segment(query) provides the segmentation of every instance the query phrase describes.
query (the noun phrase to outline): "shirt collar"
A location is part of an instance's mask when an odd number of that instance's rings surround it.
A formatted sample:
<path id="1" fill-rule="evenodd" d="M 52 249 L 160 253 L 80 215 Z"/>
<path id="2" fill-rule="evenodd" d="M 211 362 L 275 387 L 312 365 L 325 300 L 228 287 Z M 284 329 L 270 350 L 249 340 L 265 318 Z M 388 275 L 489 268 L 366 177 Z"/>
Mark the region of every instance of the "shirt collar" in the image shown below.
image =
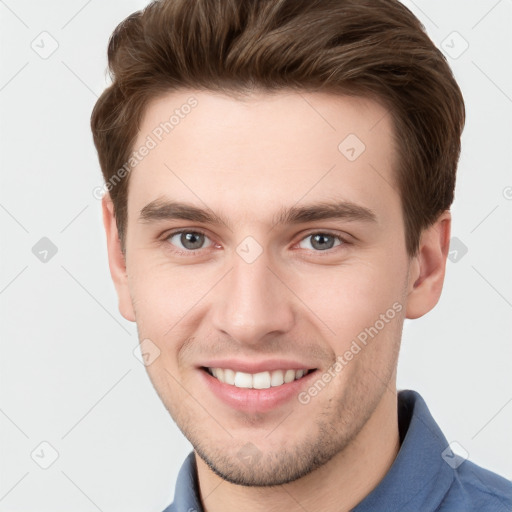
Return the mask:
<path id="1" fill-rule="evenodd" d="M 194 452 L 193 450 L 186 458 L 178 474 L 175 489 L 174 502 L 163 512 L 204 512 L 199 497 L 199 487 L 197 475 L 197 467 Z"/>
<path id="2" fill-rule="evenodd" d="M 352 512 L 366 512 L 378 510 L 392 510 L 398 512 L 402 510 L 419 510 L 426 512 L 436 510 L 450 487 L 454 478 L 454 472 L 441 456 L 448 445 L 446 438 L 431 415 L 424 400 L 416 391 L 404 390 L 398 393 L 398 412 L 400 436 L 403 440 L 398 454 L 389 470 L 375 489 L 354 508 Z"/>
<path id="3" fill-rule="evenodd" d="M 351 512 L 368 512 L 378 510 L 392 510 L 398 512 L 402 510 L 419 510 L 426 512 L 435 510 L 447 492 L 454 478 L 453 471 L 441 456 L 448 444 L 445 437 L 431 415 L 424 400 L 416 391 L 404 390 L 398 393 L 398 415 L 401 444 L 399 452 L 392 465 L 377 487 L 354 508 Z M 165 512 L 203 512 L 199 497 L 199 489 L 195 457 L 193 450 L 187 457 L 179 472 L 176 484 L 174 502 Z"/>

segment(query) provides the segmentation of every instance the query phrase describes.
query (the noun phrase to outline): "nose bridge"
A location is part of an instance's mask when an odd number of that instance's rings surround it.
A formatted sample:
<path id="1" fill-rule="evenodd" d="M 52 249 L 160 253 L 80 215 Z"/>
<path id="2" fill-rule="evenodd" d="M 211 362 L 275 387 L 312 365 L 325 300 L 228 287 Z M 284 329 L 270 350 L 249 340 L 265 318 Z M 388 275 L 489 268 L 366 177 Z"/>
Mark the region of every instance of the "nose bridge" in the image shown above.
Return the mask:
<path id="1" fill-rule="evenodd" d="M 241 342 L 249 344 L 256 344 L 267 334 L 273 332 L 285 332 L 291 328 L 293 321 L 293 312 L 289 293 L 285 287 L 269 268 L 271 266 L 267 256 L 264 251 L 254 261 L 246 260 L 237 253 L 233 254 L 232 269 L 222 282 L 213 304 L 214 312 L 213 317 L 214 327 Z"/>

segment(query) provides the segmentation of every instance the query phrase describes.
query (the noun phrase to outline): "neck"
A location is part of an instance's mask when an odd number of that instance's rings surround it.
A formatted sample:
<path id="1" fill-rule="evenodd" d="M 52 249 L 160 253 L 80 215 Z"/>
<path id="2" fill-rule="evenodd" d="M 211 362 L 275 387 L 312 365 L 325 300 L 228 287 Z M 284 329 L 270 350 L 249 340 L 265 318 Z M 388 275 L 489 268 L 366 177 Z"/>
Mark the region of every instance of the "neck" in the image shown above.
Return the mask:
<path id="1" fill-rule="evenodd" d="M 200 494 L 205 512 L 261 512 L 278 511 L 302 512 L 306 510 L 314 510 L 324 512 L 344 512 L 352 509 L 379 484 L 391 466 L 398 453 L 400 446 L 398 425 L 396 389 L 391 390 L 387 389 L 371 417 L 349 445 L 321 467 L 294 482 L 274 487 L 246 487 L 232 484 L 224 480 L 214 473 L 196 453 L 196 458 Z"/>

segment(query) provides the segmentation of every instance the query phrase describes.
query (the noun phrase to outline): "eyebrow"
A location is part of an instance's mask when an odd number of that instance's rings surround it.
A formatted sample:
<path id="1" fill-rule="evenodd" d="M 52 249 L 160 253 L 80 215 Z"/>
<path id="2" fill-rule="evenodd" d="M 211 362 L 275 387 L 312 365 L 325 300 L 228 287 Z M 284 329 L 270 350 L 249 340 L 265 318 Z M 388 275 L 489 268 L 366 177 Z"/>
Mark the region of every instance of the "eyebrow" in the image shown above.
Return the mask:
<path id="1" fill-rule="evenodd" d="M 368 208 L 349 201 L 339 201 L 329 202 L 325 201 L 303 206 L 282 207 L 273 218 L 273 225 L 291 225 L 321 220 L 338 219 L 348 221 L 378 222 L 374 212 Z M 218 215 L 209 208 L 204 209 L 188 203 L 159 198 L 149 203 L 140 210 L 139 221 L 146 223 L 164 220 L 185 220 L 214 225 L 223 225 L 231 229 L 229 221 Z"/>

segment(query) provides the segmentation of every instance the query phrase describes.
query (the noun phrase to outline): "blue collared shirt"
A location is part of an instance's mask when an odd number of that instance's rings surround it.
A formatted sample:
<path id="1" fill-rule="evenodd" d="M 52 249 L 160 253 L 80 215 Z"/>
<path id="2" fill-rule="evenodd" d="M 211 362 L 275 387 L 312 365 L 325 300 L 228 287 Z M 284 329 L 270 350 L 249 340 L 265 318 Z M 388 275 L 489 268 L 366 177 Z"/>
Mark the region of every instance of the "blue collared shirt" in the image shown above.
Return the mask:
<path id="1" fill-rule="evenodd" d="M 452 452 L 445 437 L 431 415 L 423 399 L 416 391 L 404 390 L 398 393 L 398 414 L 401 445 L 398 455 L 385 476 L 373 491 L 368 494 L 351 512 L 512 512 L 512 482 L 467 460 Z M 179 472 L 175 490 L 174 502 L 163 512 L 204 512 L 200 501 L 195 458 L 193 450 L 186 459 Z"/>

